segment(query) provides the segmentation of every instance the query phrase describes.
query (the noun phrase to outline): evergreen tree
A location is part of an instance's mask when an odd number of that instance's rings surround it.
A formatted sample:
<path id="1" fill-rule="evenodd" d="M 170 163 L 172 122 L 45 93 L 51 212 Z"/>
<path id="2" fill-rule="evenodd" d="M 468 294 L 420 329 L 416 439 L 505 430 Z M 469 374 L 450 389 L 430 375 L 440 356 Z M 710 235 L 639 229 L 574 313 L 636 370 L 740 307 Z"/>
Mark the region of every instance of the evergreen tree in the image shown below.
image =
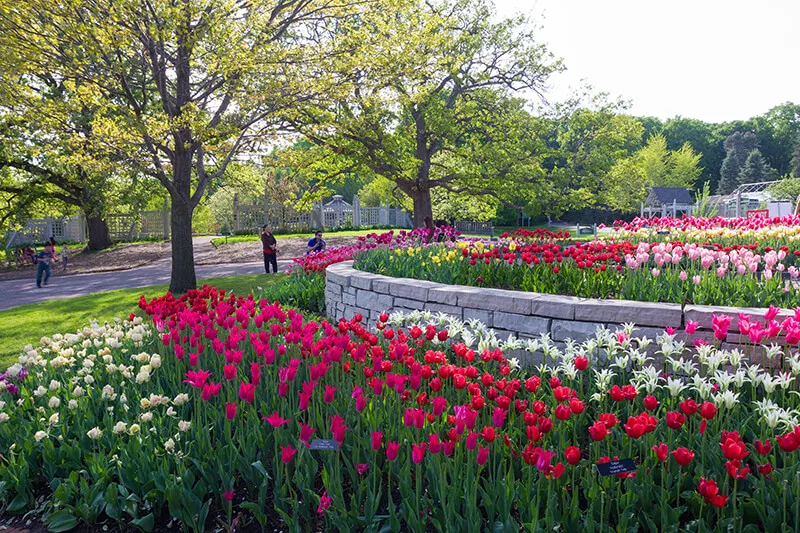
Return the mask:
<path id="1" fill-rule="evenodd" d="M 717 190 L 717 194 L 730 194 L 736 189 L 740 182 L 739 177 L 750 153 L 754 151 L 757 147 L 757 137 L 751 132 L 737 132 L 733 133 L 724 140 L 724 147 L 726 151 L 726 156 L 723 161 L 720 173 L 720 182 Z"/>
<path id="2" fill-rule="evenodd" d="M 749 154 L 740 173 L 738 183 L 739 185 L 751 183 L 756 183 L 770 180 L 773 176 L 774 172 L 765 162 L 759 150 L 755 149 Z"/>

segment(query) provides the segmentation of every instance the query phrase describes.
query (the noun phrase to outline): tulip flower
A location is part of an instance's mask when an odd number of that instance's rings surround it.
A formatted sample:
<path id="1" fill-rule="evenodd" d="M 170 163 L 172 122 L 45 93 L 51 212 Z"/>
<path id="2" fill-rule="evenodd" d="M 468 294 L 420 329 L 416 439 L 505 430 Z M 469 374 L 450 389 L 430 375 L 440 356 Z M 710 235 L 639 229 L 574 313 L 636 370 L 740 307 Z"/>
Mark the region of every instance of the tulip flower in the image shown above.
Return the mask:
<path id="1" fill-rule="evenodd" d="M 677 463 L 681 466 L 687 466 L 693 459 L 695 455 L 694 452 L 683 447 L 681 447 L 671 452 Z"/>
<path id="2" fill-rule="evenodd" d="M 236 416 L 237 411 L 237 407 L 235 403 L 225 403 L 226 412 L 226 416 L 227 420 L 233 420 Z"/>
<path id="3" fill-rule="evenodd" d="M 658 445 L 654 445 L 652 448 L 655 452 L 660 462 L 665 462 L 669 453 L 668 446 L 663 442 Z"/>
<path id="4" fill-rule="evenodd" d="M 288 464 L 291 462 L 297 451 L 296 449 L 290 446 L 281 446 L 281 459 L 284 464 Z"/>
<path id="5" fill-rule="evenodd" d="M 274 413 L 267 417 L 262 417 L 261 421 L 267 421 L 273 428 L 277 428 L 281 426 L 290 422 L 291 421 L 287 419 L 283 419 L 276 410 Z"/>
<path id="6" fill-rule="evenodd" d="M 767 440 L 763 442 L 760 440 L 756 440 L 754 443 L 756 450 L 760 455 L 764 455 L 769 454 L 772 448 L 771 440 L 767 439 Z"/>
<path id="7" fill-rule="evenodd" d="M 246 402 L 251 403 L 254 401 L 255 391 L 255 386 L 256 385 L 244 382 L 240 382 L 239 391 L 239 398 Z"/>
<path id="8" fill-rule="evenodd" d="M 325 511 L 330 508 L 332 503 L 332 499 L 327 494 L 326 490 L 320 498 L 320 502 L 317 510 L 318 514 L 324 514 Z"/>
<path id="9" fill-rule="evenodd" d="M 478 453 L 476 461 L 478 465 L 483 465 L 487 462 L 489 454 L 489 447 L 482 447 L 478 446 Z"/>
<path id="10" fill-rule="evenodd" d="M 386 456 L 389 461 L 393 461 L 397 459 L 400 446 L 400 444 L 396 442 L 387 442 Z"/>
<path id="11" fill-rule="evenodd" d="M 426 449 L 426 444 L 425 442 L 417 444 L 412 444 L 412 460 L 415 464 L 419 464 L 423 462 Z"/>
<path id="12" fill-rule="evenodd" d="M 591 426 L 590 426 L 588 430 L 592 439 L 595 441 L 599 441 L 603 440 L 608 433 L 607 429 L 606 424 L 601 421 L 597 421 Z"/>
<path id="13" fill-rule="evenodd" d="M 564 452 L 565 457 L 568 463 L 572 465 L 576 465 L 580 462 L 581 458 L 581 452 L 579 448 L 575 446 L 568 446 Z"/>
<path id="14" fill-rule="evenodd" d="M 702 404 L 700 408 L 700 414 L 704 419 L 709 420 L 713 419 L 717 411 L 716 406 L 711 402 L 706 401 Z"/>

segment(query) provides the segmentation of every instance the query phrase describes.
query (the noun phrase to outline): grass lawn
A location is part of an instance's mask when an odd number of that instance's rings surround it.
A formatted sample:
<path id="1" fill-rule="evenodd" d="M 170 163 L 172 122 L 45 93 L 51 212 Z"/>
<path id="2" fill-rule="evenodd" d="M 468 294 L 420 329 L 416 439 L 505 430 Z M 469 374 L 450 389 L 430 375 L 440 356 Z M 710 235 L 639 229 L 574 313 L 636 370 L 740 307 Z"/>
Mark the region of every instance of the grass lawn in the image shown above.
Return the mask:
<path id="1" fill-rule="evenodd" d="M 123 289 L 66 299 L 54 300 L 26 305 L 0 312 L 0 322 L 3 326 L 0 330 L 0 369 L 4 369 L 15 362 L 25 344 L 37 345 L 41 336 L 50 336 L 56 333 L 73 333 L 87 325 L 95 318 L 100 322 L 119 317 L 126 317 L 132 312 L 138 312 L 138 298 L 143 294 L 148 298 L 164 294 L 168 288 L 167 284 L 139 288 Z M 266 277 L 260 275 L 254 275 L 223 277 L 200 280 L 199 285 L 205 283 L 243 295 L 249 294 L 256 288 L 284 279 L 283 276 Z"/>

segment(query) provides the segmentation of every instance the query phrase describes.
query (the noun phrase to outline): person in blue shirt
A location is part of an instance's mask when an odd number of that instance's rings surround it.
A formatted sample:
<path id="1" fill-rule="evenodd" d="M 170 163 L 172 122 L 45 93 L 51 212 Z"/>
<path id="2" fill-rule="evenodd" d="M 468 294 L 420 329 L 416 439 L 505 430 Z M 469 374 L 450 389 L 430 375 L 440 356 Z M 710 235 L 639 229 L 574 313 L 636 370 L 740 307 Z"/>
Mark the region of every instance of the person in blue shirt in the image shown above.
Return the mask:
<path id="1" fill-rule="evenodd" d="M 306 255 L 321 252 L 325 250 L 326 246 L 325 242 L 322 238 L 322 231 L 317 231 L 314 237 L 308 241 Z"/>

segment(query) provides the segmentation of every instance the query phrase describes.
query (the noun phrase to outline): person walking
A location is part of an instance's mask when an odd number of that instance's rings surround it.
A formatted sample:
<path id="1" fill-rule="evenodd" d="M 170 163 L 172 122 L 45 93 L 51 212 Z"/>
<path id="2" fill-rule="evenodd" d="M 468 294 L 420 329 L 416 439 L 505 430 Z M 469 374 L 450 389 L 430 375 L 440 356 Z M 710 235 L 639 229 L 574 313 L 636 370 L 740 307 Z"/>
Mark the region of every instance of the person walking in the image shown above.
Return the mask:
<path id="1" fill-rule="evenodd" d="M 317 231 L 314 237 L 309 240 L 307 244 L 307 248 L 306 255 L 307 255 L 324 251 L 326 247 L 326 242 L 322 238 L 322 231 Z"/>
<path id="2" fill-rule="evenodd" d="M 42 282 L 47 285 L 51 272 L 50 264 L 53 260 L 55 256 L 55 239 L 51 237 L 48 243 L 45 245 L 44 250 L 37 255 L 37 275 L 36 280 L 37 288 L 42 288 Z"/>
<path id="3" fill-rule="evenodd" d="M 270 266 L 272 264 L 273 272 L 277 274 L 277 242 L 268 225 L 263 225 L 261 233 L 261 239 L 264 257 L 265 270 L 268 275 L 270 272 Z"/>

